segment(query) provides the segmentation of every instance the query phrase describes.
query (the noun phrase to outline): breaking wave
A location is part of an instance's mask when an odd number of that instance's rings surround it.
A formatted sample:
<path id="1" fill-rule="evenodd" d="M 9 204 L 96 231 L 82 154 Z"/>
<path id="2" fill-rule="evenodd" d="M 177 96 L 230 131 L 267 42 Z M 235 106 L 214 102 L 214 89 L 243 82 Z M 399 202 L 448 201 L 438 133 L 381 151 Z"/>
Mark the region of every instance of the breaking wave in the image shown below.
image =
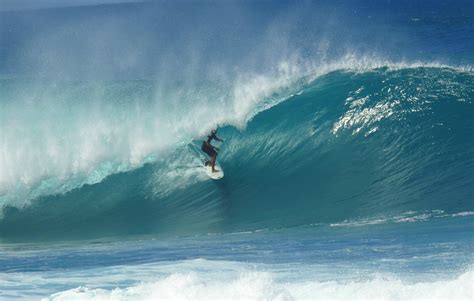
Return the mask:
<path id="1" fill-rule="evenodd" d="M 165 87 L 153 81 L 77 82 L 33 83 L 23 80 L 1 80 L 0 84 L 6 100 L 1 111 L 3 145 L 0 176 L 0 201 L 2 208 L 0 232 L 5 239 L 59 237 L 66 238 L 153 233 L 178 235 L 185 234 L 249 230 L 273 227 L 287 227 L 317 223 L 340 225 L 356 220 L 386 218 L 395 220 L 407 212 L 442 212 L 447 215 L 473 211 L 472 196 L 474 192 L 474 122 L 474 73 L 468 68 L 455 68 L 434 64 L 397 64 L 359 59 L 349 56 L 344 60 L 312 72 L 281 63 L 272 75 L 242 77 L 231 83 L 202 82 L 187 86 L 182 83 Z M 219 133 L 224 139 L 219 160 L 227 176 L 217 183 L 207 178 L 201 166 L 204 156 L 199 152 L 200 137 L 216 124 L 220 126 Z"/>

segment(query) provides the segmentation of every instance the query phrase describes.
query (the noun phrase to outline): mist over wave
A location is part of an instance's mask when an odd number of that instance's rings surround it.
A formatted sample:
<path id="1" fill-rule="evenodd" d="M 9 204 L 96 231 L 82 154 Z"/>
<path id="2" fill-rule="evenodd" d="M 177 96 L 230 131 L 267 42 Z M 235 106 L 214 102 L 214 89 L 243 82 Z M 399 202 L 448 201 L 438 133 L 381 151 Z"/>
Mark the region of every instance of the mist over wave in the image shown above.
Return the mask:
<path id="1" fill-rule="evenodd" d="M 259 77 L 251 78 L 234 86 L 218 83 L 203 82 L 196 86 L 178 84 L 166 88 L 154 81 L 80 82 L 34 83 L 15 80 L 3 80 L 1 88 L 6 98 L 1 115 L 4 123 L 2 137 L 4 149 L 1 162 L 3 167 L 0 176 L 0 192 L 5 196 L 2 203 L 15 203 L 21 206 L 24 202 L 43 195 L 67 192 L 82 185 L 99 182 L 108 175 L 137 168 L 148 162 L 152 162 L 180 143 L 187 142 L 205 133 L 218 124 L 232 124 L 240 128 L 244 127 L 247 119 L 261 106 L 275 101 L 271 96 L 289 89 L 292 71 L 282 67 L 276 78 Z"/>

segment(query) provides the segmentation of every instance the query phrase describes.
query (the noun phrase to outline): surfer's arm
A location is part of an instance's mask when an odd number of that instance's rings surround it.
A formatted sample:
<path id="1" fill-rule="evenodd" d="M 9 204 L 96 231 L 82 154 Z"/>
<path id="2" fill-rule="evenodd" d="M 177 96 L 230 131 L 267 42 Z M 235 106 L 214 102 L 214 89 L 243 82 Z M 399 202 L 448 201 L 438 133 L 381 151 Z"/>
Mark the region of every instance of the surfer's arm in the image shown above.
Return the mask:
<path id="1" fill-rule="evenodd" d="M 223 139 L 218 138 L 215 134 L 214 137 L 214 139 L 220 142 L 223 142 Z"/>

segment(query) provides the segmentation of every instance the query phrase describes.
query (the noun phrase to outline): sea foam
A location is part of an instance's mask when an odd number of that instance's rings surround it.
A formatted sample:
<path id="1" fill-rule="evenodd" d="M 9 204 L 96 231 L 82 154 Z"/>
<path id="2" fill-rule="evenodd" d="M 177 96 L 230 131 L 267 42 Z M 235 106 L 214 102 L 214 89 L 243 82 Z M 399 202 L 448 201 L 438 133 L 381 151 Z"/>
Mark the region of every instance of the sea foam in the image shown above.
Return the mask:
<path id="1" fill-rule="evenodd" d="M 165 278 L 149 283 L 143 283 L 133 286 L 108 290 L 104 289 L 90 289 L 82 286 L 77 288 L 53 294 L 49 297 L 41 300 L 45 301 L 52 300 L 64 300 L 74 301 L 85 300 L 175 300 L 330 300 L 473 300 L 473 292 L 474 272 L 468 271 L 454 279 L 429 282 L 407 283 L 403 280 L 391 277 L 377 277 L 373 279 L 364 281 L 351 281 L 343 283 L 335 281 L 320 281 L 280 282 L 274 280 L 272 274 L 267 272 L 245 272 L 236 278 L 226 281 L 201 278 L 198 273 L 173 274 Z"/>

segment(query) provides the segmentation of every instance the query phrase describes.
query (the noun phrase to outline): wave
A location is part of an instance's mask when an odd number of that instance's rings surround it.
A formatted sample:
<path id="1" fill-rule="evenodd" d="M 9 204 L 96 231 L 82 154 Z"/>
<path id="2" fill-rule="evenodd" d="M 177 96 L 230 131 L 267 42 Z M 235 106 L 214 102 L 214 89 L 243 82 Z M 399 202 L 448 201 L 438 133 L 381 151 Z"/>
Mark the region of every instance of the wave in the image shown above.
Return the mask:
<path id="1" fill-rule="evenodd" d="M 474 152 L 472 116 L 474 112 L 473 99 L 474 75 L 470 68 L 450 68 L 436 64 L 394 64 L 360 60 L 358 65 L 348 57 L 346 61 L 333 64 L 310 73 L 283 63 L 272 77 L 254 76 L 242 81 L 221 84 L 199 83 L 194 89 L 180 90 L 178 86 L 164 89 L 154 82 L 77 83 L 55 87 L 17 94 L 26 83 L 2 81 L 2 88 L 12 100 L 4 105 L 4 146 L 1 178 L 3 215 L 0 225 L 4 238 L 37 237 L 39 233 L 52 237 L 79 237 L 152 233 L 183 234 L 249 230 L 273 227 L 286 227 L 315 223 L 337 223 L 362 217 L 400 214 L 411 211 L 442 210 L 448 214 L 472 211 Z M 225 140 L 219 160 L 227 176 L 220 182 L 209 181 L 200 167 L 203 157 L 199 151 L 199 140 L 192 140 L 217 124 L 221 125 L 220 134 Z M 34 102 L 36 94 L 50 101 Z M 22 134 L 26 139 L 15 139 Z"/>
<path id="2" fill-rule="evenodd" d="M 313 299 L 350 300 L 391 300 L 424 299 L 428 296 L 430 300 L 445 300 L 449 299 L 464 300 L 471 300 L 471 286 L 474 276 L 472 271 L 466 272 L 455 279 L 430 282 L 407 283 L 403 280 L 391 277 L 378 276 L 371 280 L 342 282 L 332 281 L 302 281 L 280 282 L 274 279 L 271 272 L 243 271 L 238 277 L 221 281 L 210 280 L 197 273 L 173 274 L 163 279 L 123 288 L 107 289 L 80 287 L 56 293 L 42 300 L 145 300 L 156 298 L 162 298 L 172 300 L 192 299 L 197 300 L 220 299 L 223 295 L 230 299 L 261 300 L 276 299 L 290 300 Z"/>
<path id="3" fill-rule="evenodd" d="M 10 205 L 20 207 L 41 196 L 63 193 L 86 184 L 98 183 L 109 175 L 136 169 L 149 162 L 154 162 L 180 144 L 190 142 L 193 138 L 206 133 L 218 124 L 227 124 L 242 128 L 257 113 L 286 98 L 289 92 L 299 87 L 304 80 L 295 75 L 301 71 L 281 63 L 272 74 L 240 76 L 231 82 L 216 82 L 176 83 L 170 85 L 155 81 L 73 82 L 61 82 L 17 80 L 7 79 L 0 81 L 0 87 L 5 99 L 1 110 L 2 148 L 0 179 L 0 205 Z"/>
<path id="4" fill-rule="evenodd" d="M 230 82 L 218 82 L 178 83 L 168 87 L 156 81 L 70 82 L 17 80 L 5 79 L 0 81 L 0 89 L 5 97 L 1 112 L 2 148 L 0 179 L 0 205 L 20 207 L 41 196 L 64 193 L 87 184 L 97 183 L 110 175 L 138 168 L 149 162 L 155 162 L 162 154 L 207 132 L 217 125 L 231 125 L 242 130 L 253 117 L 262 112 L 302 91 L 317 79 L 336 71 L 362 73 L 385 68 L 392 70 L 424 68 L 452 69 L 459 72 L 473 73 L 470 66 L 452 67 L 438 63 L 406 62 L 395 63 L 386 60 L 357 56 L 350 54 L 337 61 L 316 67 L 310 63 L 292 62 L 282 62 L 269 74 L 242 74 Z M 342 119 L 333 131 L 342 126 Z"/>

